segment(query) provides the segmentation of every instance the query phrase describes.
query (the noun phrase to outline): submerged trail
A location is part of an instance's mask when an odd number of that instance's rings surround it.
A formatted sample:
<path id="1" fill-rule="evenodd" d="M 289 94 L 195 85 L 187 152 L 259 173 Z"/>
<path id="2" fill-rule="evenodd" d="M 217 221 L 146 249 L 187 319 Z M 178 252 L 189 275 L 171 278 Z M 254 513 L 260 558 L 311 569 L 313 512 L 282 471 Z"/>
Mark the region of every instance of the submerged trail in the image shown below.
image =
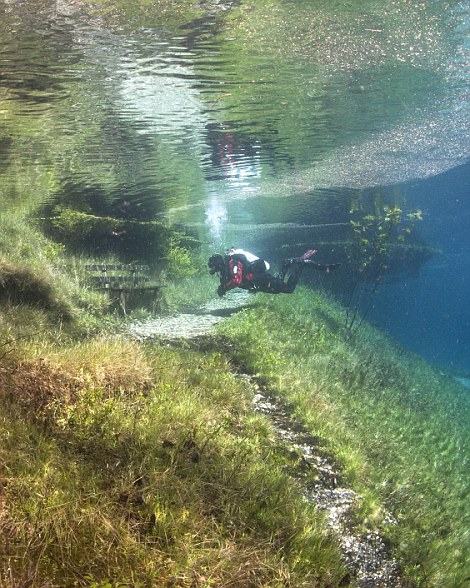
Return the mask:
<path id="1" fill-rule="evenodd" d="M 398 562 L 391 556 L 390 551 L 381 535 L 375 530 L 364 531 L 352 523 L 362 498 L 344 483 L 342 474 L 334 459 L 321 449 L 320 439 L 316 438 L 295 418 L 289 405 L 274 394 L 253 376 L 243 370 L 235 369 L 234 374 L 245 381 L 253 392 L 252 406 L 255 411 L 264 415 L 269 419 L 276 434 L 289 451 L 295 464 L 292 476 L 299 485 L 305 498 L 325 514 L 326 523 L 338 539 L 344 562 L 351 578 L 351 585 L 361 588 L 398 588 L 402 586 Z M 140 341 L 153 339 L 173 343 L 203 340 L 202 347 L 207 349 L 215 326 L 223 320 L 249 306 L 251 295 L 244 291 L 230 293 L 227 297 L 211 301 L 192 311 L 132 323 L 128 331 L 131 337 Z M 315 481 L 308 483 L 306 473 L 313 469 Z M 387 523 L 397 524 L 390 515 Z"/>
<path id="2" fill-rule="evenodd" d="M 181 339 L 186 340 L 210 334 L 214 326 L 226 318 L 248 306 L 252 295 L 245 291 L 232 292 L 223 298 L 215 299 L 208 302 L 189 312 L 185 312 L 132 323 L 129 328 L 129 332 L 132 337 L 139 340 L 158 339 L 173 341 Z"/>

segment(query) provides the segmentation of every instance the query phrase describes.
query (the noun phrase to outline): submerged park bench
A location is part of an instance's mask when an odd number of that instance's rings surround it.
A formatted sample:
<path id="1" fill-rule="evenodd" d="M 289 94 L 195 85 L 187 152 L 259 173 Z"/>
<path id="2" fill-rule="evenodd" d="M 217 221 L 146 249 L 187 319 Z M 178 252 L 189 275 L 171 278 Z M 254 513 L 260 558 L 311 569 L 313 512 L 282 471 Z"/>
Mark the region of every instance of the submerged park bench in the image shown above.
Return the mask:
<path id="1" fill-rule="evenodd" d="M 90 282 L 98 289 L 108 292 L 111 300 L 119 305 L 124 314 L 126 315 L 130 297 L 135 295 L 138 296 L 143 294 L 156 295 L 160 289 L 158 285 L 152 283 L 149 274 L 150 269 L 147 265 L 127 264 L 116 264 L 105 263 L 101 264 L 89 264 L 84 267 L 90 274 Z"/>

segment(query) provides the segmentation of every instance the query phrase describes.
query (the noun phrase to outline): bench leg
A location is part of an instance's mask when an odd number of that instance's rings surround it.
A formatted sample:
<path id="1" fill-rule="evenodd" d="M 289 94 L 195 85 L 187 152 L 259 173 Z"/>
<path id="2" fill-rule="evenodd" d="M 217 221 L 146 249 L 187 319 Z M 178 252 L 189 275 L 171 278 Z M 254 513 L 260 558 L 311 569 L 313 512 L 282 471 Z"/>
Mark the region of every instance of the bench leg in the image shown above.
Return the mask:
<path id="1" fill-rule="evenodd" d="M 126 316 L 127 315 L 126 308 L 127 297 L 127 293 L 123 291 L 121 291 L 120 294 L 120 305 L 124 315 Z"/>

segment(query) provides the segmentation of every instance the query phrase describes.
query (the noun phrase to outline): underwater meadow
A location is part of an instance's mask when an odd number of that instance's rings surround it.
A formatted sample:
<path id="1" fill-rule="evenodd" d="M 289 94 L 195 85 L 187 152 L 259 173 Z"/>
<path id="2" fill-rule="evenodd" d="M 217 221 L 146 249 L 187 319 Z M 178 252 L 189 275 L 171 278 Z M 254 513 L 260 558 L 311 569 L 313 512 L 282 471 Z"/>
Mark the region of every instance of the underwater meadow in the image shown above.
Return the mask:
<path id="1" fill-rule="evenodd" d="M 0 0 L 0 586 L 7 588 L 282 588 L 464 588 L 470 585 L 470 191 L 468 77 L 469 5 L 448 0 L 337 1 L 277 0 Z M 220 272 L 209 274 L 208 257 L 225 254 L 234 246 L 269 262 L 270 285 L 301 268 L 291 293 L 273 294 L 259 286 L 229 290 Z"/>

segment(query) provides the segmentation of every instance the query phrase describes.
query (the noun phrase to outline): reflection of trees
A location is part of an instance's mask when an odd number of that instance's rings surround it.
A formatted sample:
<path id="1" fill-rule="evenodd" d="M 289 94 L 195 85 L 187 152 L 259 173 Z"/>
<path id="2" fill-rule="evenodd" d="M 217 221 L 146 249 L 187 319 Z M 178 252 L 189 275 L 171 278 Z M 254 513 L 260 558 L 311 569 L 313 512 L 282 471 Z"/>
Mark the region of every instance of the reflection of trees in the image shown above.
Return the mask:
<path id="1" fill-rule="evenodd" d="M 67 73 L 79 60 L 79 55 L 72 50 L 72 36 L 70 28 L 66 26 L 56 28 L 53 35 L 50 34 L 50 14 L 38 11 L 39 6 L 28 3 L 9 3 L 8 7 L 3 3 L 0 3 L 0 20 L 3 26 L 0 31 L 0 41 L 2 48 L 1 80 L 3 92 L 8 92 L 10 98 L 24 100 L 26 108 L 44 104 L 49 104 L 67 95 L 66 83 L 68 78 Z"/>
<path id="2" fill-rule="evenodd" d="M 98 34 L 90 28 L 84 32 L 85 42 L 77 45 L 76 34 L 71 22 L 66 24 L 59 22 L 53 33 L 40 38 L 34 29 L 47 28 L 49 23 L 40 21 L 45 15 L 35 14 L 35 22 L 28 23 L 15 15 L 24 26 L 18 29 L 16 36 L 3 30 L 1 35 L 6 47 L 13 50 L 10 70 L 5 72 L 5 83 L 0 94 L 3 122 L 0 137 L 1 158 L 0 171 L 5 170 L 1 188 L 2 198 L 9 198 L 18 211 L 33 213 L 40 204 L 60 194 L 80 200 L 73 185 L 92 190 L 94 186 L 100 186 L 114 203 L 113 213 L 149 220 L 170 206 L 186 204 L 191 195 L 202 192 L 198 160 L 190 150 L 179 146 L 174 135 L 159 136 L 158 128 L 142 134 L 145 125 L 136 112 L 129 112 L 128 105 L 122 103 L 121 79 L 116 70 L 120 55 L 112 53 L 108 62 L 103 57 L 110 54 L 106 43 L 117 43 L 116 39 Z M 16 70 L 22 70 L 23 84 L 31 82 L 27 93 L 18 94 L 14 77 Z M 36 76 L 34 65 L 38 60 L 42 62 Z M 31 34 L 36 41 L 30 46 Z M 33 106 L 40 101 L 42 107 Z"/>
<path id="3" fill-rule="evenodd" d="M 355 6 L 322 2 L 316 4 L 255 0 L 248 6 L 243 4 L 226 19 L 224 33 L 219 38 L 219 58 L 224 66 L 209 73 L 216 79 L 204 94 L 220 121 L 230 128 L 248 133 L 262 145 L 263 161 L 278 164 L 277 172 L 288 171 L 295 166 L 318 161 L 333 149 L 365 139 L 370 134 L 390 127 L 419 108 L 433 104 L 440 89 L 444 88 L 445 78 L 439 65 L 447 48 L 443 40 L 444 18 L 438 18 L 436 12 L 421 5 L 398 2 L 386 10 L 376 2 L 366 1 Z M 210 76 L 202 63 L 197 66 L 201 78 Z M 274 154 L 274 159 L 263 156 L 269 148 Z"/>
<path id="4" fill-rule="evenodd" d="M 112 2 L 98 3 L 94 0 L 80 0 L 82 5 L 87 8 L 90 14 L 97 17 L 108 26 L 118 26 L 128 30 L 133 30 L 144 27 L 158 29 L 162 27 L 175 28 L 189 23 L 194 19 L 203 15 L 203 7 L 204 3 L 199 0 L 151 0 L 134 0 L 130 2 L 126 0 L 112 0 Z M 112 11 L 108 8 L 112 5 Z"/>

